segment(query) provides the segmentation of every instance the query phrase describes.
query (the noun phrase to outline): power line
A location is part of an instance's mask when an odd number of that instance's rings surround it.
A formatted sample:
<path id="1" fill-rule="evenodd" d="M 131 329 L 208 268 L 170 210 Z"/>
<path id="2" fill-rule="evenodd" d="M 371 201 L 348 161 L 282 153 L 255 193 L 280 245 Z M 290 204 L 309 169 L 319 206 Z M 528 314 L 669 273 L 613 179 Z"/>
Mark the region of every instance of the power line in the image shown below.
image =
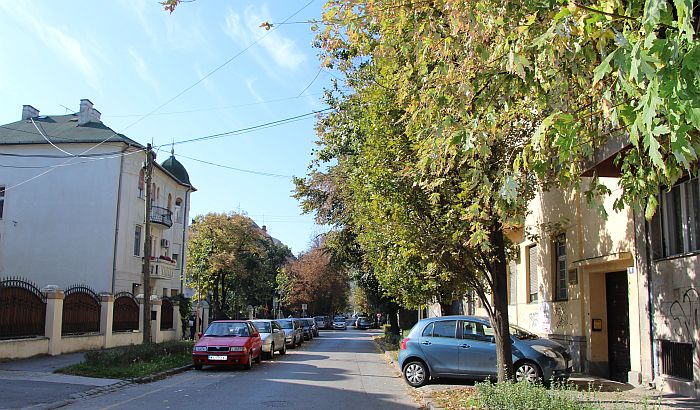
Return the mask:
<path id="1" fill-rule="evenodd" d="M 220 110 L 224 110 L 234 108 L 240 108 L 265 104 L 299 99 L 302 97 L 301 92 L 298 96 L 275 99 L 260 101 L 249 103 L 224 106 L 218 107 L 202 108 L 187 110 L 156 113 L 151 115 L 154 116 L 175 115 Z M 103 115 L 103 117 L 112 118 L 136 117 L 144 114 L 125 114 L 123 115 Z M 324 92 L 318 92 L 316 93 L 310 93 L 306 95 L 322 95 Z"/>
<path id="2" fill-rule="evenodd" d="M 119 151 L 111 151 L 113 152 L 78 155 L 62 155 L 40 154 L 26 154 L 4 153 L 0 152 L 0 156 L 14 157 L 23 158 L 47 158 L 54 159 L 79 158 L 85 158 L 98 157 L 107 155 L 120 154 L 123 152 Z"/>
<path id="3" fill-rule="evenodd" d="M 206 74 L 201 78 L 174 96 L 128 126 L 126 127 L 128 128 L 132 126 L 158 111 L 159 110 L 184 94 L 224 67 L 258 43 L 272 33 L 278 27 L 273 27 L 273 28 L 247 46 L 242 50 Z M 311 0 L 283 21 L 283 23 L 290 20 L 299 13 L 315 1 L 316 0 Z"/>
<path id="4" fill-rule="evenodd" d="M 244 169 L 215 163 L 179 154 L 178 153 L 178 157 L 186 158 L 187 159 L 210 165 L 231 170 L 263 176 L 283 178 L 292 178 L 292 176 L 272 173 L 267 172 Z"/>
<path id="5" fill-rule="evenodd" d="M 53 143 L 37 125 L 33 118 L 29 118 L 36 129 L 44 139 L 45 140 L 53 147 L 59 151 L 72 157 L 76 156 L 75 155 L 71 153 L 60 148 Z"/>
<path id="6" fill-rule="evenodd" d="M 318 110 L 303 114 L 257 125 L 230 131 L 194 138 L 172 142 L 168 144 L 161 144 L 158 148 L 169 145 L 177 145 L 187 143 L 220 138 L 233 135 L 237 135 L 281 125 L 286 124 L 304 119 L 310 116 L 325 112 L 330 110 L 333 108 L 325 108 L 327 109 Z"/>

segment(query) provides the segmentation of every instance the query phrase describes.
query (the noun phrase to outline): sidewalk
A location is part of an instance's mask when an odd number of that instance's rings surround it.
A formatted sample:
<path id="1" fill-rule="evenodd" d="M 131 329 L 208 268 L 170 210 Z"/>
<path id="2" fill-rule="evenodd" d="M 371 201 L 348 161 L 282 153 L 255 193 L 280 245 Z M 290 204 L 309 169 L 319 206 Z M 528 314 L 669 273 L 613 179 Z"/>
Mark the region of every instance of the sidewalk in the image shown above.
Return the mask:
<path id="1" fill-rule="evenodd" d="M 57 369 L 81 362 L 85 356 L 82 352 L 58 356 L 43 356 L 26 359 L 0 362 L 0 404 L 0 408 L 26 408 L 33 407 L 52 408 L 59 407 L 68 400 L 78 397 L 89 395 L 119 387 L 127 382 L 111 379 L 102 379 L 53 373 Z"/>

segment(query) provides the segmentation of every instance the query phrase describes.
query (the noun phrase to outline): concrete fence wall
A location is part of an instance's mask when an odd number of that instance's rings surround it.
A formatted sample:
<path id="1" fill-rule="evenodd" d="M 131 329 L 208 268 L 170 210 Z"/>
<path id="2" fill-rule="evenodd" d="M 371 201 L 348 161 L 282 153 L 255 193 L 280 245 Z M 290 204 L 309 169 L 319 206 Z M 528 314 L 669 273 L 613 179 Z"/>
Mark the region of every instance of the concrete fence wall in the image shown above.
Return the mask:
<path id="1" fill-rule="evenodd" d="M 44 336 L 18 339 L 0 340 L 0 359 L 18 359 L 41 355 L 53 355 L 126 345 L 142 343 L 144 308 L 143 298 L 136 297 L 140 307 L 139 329 L 128 332 L 112 332 L 113 323 L 114 295 L 107 293 L 99 294 L 101 306 L 100 329 L 99 333 L 93 333 L 78 335 L 62 335 L 64 291 L 52 285 L 41 290 L 47 297 L 45 332 Z M 156 342 L 179 340 L 182 334 L 182 323 L 177 302 L 173 302 L 173 329 L 160 330 L 161 308 L 161 299 L 156 296 L 151 296 L 151 309 L 155 313 L 155 320 L 151 320 L 151 341 Z"/>

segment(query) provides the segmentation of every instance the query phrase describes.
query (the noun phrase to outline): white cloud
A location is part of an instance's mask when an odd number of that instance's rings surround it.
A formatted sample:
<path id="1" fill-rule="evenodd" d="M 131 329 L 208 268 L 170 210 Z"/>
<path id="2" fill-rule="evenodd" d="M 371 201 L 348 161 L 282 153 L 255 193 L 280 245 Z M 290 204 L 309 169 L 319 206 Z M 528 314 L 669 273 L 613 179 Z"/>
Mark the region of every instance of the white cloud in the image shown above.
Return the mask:
<path id="1" fill-rule="evenodd" d="M 278 31 L 267 31 L 259 26 L 263 22 L 274 22 L 269 13 L 266 5 L 262 5 L 259 10 L 255 11 L 252 6 L 246 9 L 243 16 L 236 13 L 233 9 L 229 9 L 226 20 L 224 31 L 229 37 L 243 47 L 247 47 L 257 39 L 258 43 L 253 47 L 260 46 L 258 50 L 262 49 L 272 61 L 282 68 L 294 70 L 306 61 L 306 55 L 297 47 L 296 42 L 284 36 Z M 267 59 L 257 61 L 264 65 Z"/>
<path id="2" fill-rule="evenodd" d="M 255 78 L 251 78 L 246 80 L 246 85 L 249 92 L 258 102 L 263 102 L 264 100 L 257 92 L 254 87 L 254 83 L 258 80 Z"/>
<path id="3" fill-rule="evenodd" d="M 148 67 L 144 61 L 138 53 L 133 47 L 129 47 L 128 52 L 131 58 L 131 62 L 134 69 L 141 80 L 145 83 L 151 86 L 157 92 L 159 92 L 159 84 L 157 80 L 151 73 Z"/>
<path id="4" fill-rule="evenodd" d="M 87 41 L 82 42 L 66 33 L 58 28 L 48 24 L 29 11 L 36 8 L 31 6 L 26 2 L 0 2 L 0 8 L 4 9 L 8 14 L 12 16 L 18 21 L 33 29 L 38 38 L 60 58 L 75 66 L 85 78 L 86 82 L 93 88 L 99 91 L 100 87 L 99 80 L 99 73 L 93 62 L 96 53 L 98 56 L 101 52 L 96 43 L 90 41 L 89 48 L 94 49 L 92 54 L 85 45 L 89 44 Z"/>

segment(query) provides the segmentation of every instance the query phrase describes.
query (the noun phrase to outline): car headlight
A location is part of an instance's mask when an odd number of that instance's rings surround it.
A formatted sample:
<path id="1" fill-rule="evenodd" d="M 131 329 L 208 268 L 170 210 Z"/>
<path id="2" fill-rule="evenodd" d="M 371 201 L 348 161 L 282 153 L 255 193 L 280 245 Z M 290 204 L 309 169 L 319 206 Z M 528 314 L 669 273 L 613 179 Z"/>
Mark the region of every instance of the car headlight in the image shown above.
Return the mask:
<path id="1" fill-rule="evenodd" d="M 228 349 L 232 352 L 245 352 L 246 350 L 246 348 L 241 346 L 233 346 Z"/>
<path id="2" fill-rule="evenodd" d="M 553 358 L 555 359 L 560 357 L 560 355 L 554 350 L 548 347 L 539 345 L 533 345 L 532 348 L 536 351 L 548 357 Z"/>
<path id="3" fill-rule="evenodd" d="M 193 350 L 193 351 L 198 352 L 202 352 L 207 351 L 207 347 L 205 346 L 195 346 Z"/>

